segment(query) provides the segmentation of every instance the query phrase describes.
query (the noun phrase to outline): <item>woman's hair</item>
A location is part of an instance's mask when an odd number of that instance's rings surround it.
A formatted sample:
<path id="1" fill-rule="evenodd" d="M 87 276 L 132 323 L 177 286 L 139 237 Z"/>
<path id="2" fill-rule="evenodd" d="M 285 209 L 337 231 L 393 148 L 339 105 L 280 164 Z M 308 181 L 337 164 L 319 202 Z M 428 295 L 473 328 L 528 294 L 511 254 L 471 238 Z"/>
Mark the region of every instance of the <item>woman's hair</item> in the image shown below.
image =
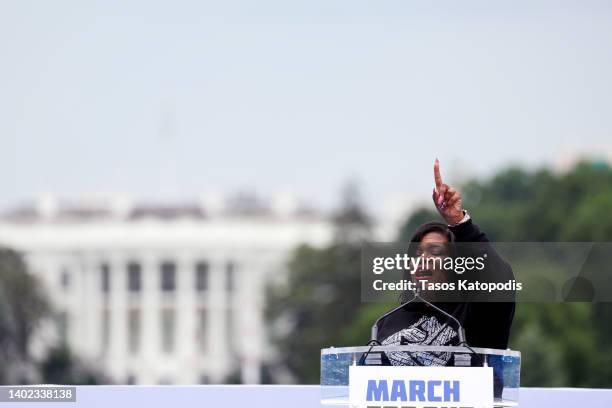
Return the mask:
<path id="1" fill-rule="evenodd" d="M 453 232 L 449 229 L 448 225 L 438 221 L 429 221 L 419 226 L 415 231 L 409 242 L 421 242 L 425 235 L 431 232 L 437 232 L 442 234 L 446 236 L 449 242 L 454 242 L 455 238 Z"/>
<path id="2" fill-rule="evenodd" d="M 430 221 L 418 226 L 410 240 L 410 243 L 408 249 L 408 253 L 411 257 L 415 257 L 420 243 L 426 234 L 433 232 L 439 233 L 443 235 L 447 238 L 449 245 L 449 256 L 453 257 L 456 255 L 454 243 L 455 241 L 455 237 L 453 233 L 450 229 L 447 224 L 437 221 Z M 409 291 L 405 291 L 400 294 L 399 299 L 400 303 L 404 303 L 414 295 Z M 404 275 L 404 279 L 412 280 L 412 277 L 409 271 L 405 271 Z"/>

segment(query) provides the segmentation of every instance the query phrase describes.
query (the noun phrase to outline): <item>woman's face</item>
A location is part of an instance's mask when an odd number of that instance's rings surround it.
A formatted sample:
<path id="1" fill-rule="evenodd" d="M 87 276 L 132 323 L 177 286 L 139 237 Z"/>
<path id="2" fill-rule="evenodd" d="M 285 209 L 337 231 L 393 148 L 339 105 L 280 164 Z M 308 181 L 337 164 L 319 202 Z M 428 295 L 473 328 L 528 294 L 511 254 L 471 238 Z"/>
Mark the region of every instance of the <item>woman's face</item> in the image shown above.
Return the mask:
<path id="1" fill-rule="evenodd" d="M 448 238 L 442 233 L 433 231 L 424 235 L 422 239 L 418 244 L 416 256 L 423 256 L 424 258 L 419 267 L 412 276 L 415 281 L 427 280 L 430 283 L 441 283 L 449 281 L 447 273 L 441 266 L 449 255 Z M 428 258 L 430 260 L 425 262 Z"/>

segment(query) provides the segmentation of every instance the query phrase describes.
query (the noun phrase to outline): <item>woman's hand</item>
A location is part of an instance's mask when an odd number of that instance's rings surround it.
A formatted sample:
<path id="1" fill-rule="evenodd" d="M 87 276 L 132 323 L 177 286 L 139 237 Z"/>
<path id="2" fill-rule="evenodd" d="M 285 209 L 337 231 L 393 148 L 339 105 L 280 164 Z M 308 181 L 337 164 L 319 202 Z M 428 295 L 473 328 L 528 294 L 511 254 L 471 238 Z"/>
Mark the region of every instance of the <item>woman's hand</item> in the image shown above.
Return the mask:
<path id="1" fill-rule="evenodd" d="M 434 203 L 438 211 L 450 226 L 458 223 L 463 219 L 464 215 L 461 196 L 459 192 L 453 188 L 443 183 L 440 173 L 439 162 L 436 158 L 434 165 L 434 173 L 435 187 L 432 196 Z"/>

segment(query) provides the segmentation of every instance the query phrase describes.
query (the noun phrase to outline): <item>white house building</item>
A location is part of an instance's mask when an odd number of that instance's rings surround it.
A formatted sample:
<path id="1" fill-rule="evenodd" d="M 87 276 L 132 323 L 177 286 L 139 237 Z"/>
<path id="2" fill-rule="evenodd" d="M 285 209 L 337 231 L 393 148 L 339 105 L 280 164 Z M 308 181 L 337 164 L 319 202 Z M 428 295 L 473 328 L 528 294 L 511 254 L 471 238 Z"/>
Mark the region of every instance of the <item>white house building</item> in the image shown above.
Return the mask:
<path id="1" fill-rule="evenodd" d="M 261 207 L 251 205 L 231 207 L 210 215 L 201 206 L 63 206 L 54 204 L 22 209 L 4 214 L 0 219 L 0 245 L 11 247 L 23 253 L 31 271 L 40 277 L 57 313 L 57 336 L 43 335 L 43 345 L 65 340 L 79 357 L 98 366 L 116 383 L 145 384 L 188 384 L 225 382 L 231 376 L 238 376 L 243 383 L 259 383 L 262 363 L 268 350 L 264 318 L 265 286 L 269 279 L 285 274 L 285 263 L 291 250 L 301 243 L 325 246 L 333 237 L 333 228 L 328 219 L 301 212 L 280 215 Z"/>

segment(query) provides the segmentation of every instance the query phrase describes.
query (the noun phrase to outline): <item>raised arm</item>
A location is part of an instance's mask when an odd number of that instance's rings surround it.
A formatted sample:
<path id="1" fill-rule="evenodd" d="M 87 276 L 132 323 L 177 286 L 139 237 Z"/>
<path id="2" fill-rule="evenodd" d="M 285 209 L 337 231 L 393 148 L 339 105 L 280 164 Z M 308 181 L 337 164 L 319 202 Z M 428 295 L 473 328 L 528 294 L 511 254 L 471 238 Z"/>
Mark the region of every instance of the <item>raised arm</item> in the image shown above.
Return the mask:
<path id="1" fill-rule="evenodd" d="M 432 198 L 438 211 L 448 224 L 450 229 L 455 236 L 456 242 L 463 243 L 480 243 L 482 244 L 466 245 L 461 246 L 464 253 L 467 249 L 469 254 L 465 253 L 464 255 L 468 255 L 477 256 L 487 252 L 487 267 L 483 273 L 473 278 L 488 281 L 504 281 L 514 278 L 511 266 L 499 255 L 492 245 L 484 244 L 489 242 L 489 238 L 473 221 L 470 216 L 464 209 L 460 192 L 442 181 L 439 162 L 437 158 L 434 163 L 434 178 L 435 186 L 432 194 Z"/>
<path id="2" fill-rule="evenodd" d="M 491 282 L 504 282 L 515 278 L 510 264 L 503 259 L 491 245 L 487 236 L 473 221 L 463 208 L 461 196 L 459 192 L 442 181 L 439 162 L 436 158 L 434 165 L 434 176 L 435 186 L 432 197 L 436 208 L 448 224 L 455 237 L 456 242 L 469 244 L 459 244 L 470 253 L 465 255 L 477 256 L 487 253 L 486 267 L 483 271 L 466 277 L 467 279 Z M 470 300 L 469 307 L 470 312 L 465 324 L 468 343 L 475 346 L 503 349 L 507 348 L 509 336 L 515 310 L 515 292 L 511 290 L 500 294 L 496 302 L 489 298 L 487 302 L 478 301 L 478 295 Z"/>

